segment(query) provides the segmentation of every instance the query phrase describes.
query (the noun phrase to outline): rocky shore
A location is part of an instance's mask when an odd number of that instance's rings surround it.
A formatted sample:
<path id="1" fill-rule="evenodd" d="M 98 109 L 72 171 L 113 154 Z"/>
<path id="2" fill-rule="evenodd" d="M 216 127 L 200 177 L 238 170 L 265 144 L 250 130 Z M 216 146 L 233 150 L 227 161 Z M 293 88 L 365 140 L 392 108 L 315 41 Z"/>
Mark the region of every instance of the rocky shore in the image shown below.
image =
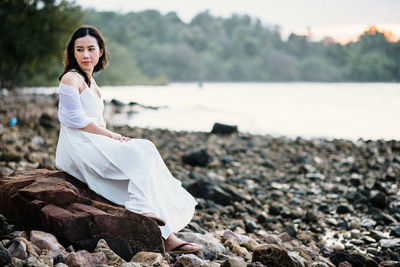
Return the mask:
<path id="1" fill-rule="evenodd" d="M 170 170 L 199 201 L 193 221 L 178 234 L 185 240 L 203 244 L 203 251 L 195 255 L 178 255 L 138 253 L 131 262 L 113 261 L 104 239 L 99 244 L 95 252 L 73 252 L 75 248 L 60 248 L 54 240 L 52 244 L 66 253 L 65 257 L 55 258 L 48 254 L 49 248 L 44 249 L 37 245 L 34 236 L 47 234 L 22 229 L 17 225 L 11 226 L 2 218 L 0 260 L 9 258 L 8 264 L 12 261 L 15 266 L 65 266 L 65 259 L 69 256 L 84 261 L 96 256 L 102 258 L 97 264 L 116 266 L 189 266 L 311 266 L 315 267 L 336 266 L 400 266 L 400 141 L 340 140 L 310 139 L 265 136 L 236 132 L 228 134 L 197 132 L 178 132 L 159 129 L 153 130 L 123 126 L 112 126 L 114 112 L 108 112 L 105 118 L 109 128 L 131 137 L 149 139 L 156 145 Z M 7 176 L 15 170 L 27 170 L 41 168 L 54 170 L 54 160 L 58 134 L 57 105 L 57 95 L 26 95 L 11 93 L 0 97 L 0 176 Z M 107 110 L 122 112 L 120 106 L 106 102 Z M 13 117 L 17 118 L 17 124 L 11 127 L 8 122 Z M 29 243 L 37 250 L 29 250 Z M 15 251 L 13 246 L 23 247 Z M 145 263 L 144 258 L 150 261 Z"/>

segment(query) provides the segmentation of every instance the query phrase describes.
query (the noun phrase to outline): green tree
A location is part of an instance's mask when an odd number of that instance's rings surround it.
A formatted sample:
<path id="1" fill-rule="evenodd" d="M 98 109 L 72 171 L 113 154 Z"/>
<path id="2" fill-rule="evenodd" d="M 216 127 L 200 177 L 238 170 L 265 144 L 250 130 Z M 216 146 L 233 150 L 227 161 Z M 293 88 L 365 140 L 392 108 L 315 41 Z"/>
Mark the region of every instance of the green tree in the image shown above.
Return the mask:
<path id="1" fill-rule="evenodd" d="M 61 52 L 65 47 L 67 39 L 72 31 L 79 25 L 82 14 L 81 9 L 73 3 L 68 2 L 64 0 L 59 1 L 53 0 L 1 0 L 0 6 L 0 87 L 14 88 L 17 85 L 19 76 L 22 71 L 30 73 L 34 75 L 36 69 L 48 65 L 47 70 L 51 71 L 50 66 L 54 67 L 54 57 L 62 58 Z"/>

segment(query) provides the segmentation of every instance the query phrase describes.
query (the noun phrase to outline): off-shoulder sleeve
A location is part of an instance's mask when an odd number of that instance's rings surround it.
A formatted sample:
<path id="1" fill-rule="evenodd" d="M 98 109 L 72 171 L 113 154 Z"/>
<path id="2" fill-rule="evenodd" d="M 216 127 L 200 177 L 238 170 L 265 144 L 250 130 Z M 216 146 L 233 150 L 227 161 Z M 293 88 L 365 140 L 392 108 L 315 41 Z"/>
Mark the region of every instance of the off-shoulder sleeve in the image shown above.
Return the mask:
<path id="1" fill-rule="evenodd" d="M 58 114 L 59 120 L 62 124 L 72 128 L 82 128 L 88 125 L 92 121 L 86 114 L 83 109 L 81 104 L 79 90 L 76 88 L 60 83 L 59 90 L 59 107 Z"/>

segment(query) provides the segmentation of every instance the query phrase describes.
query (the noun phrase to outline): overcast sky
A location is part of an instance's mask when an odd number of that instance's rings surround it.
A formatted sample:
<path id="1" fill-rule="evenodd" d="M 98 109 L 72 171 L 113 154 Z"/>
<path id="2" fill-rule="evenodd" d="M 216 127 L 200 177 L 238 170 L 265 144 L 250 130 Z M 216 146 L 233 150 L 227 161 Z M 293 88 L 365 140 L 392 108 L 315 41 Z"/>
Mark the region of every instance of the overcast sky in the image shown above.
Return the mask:
<path id="1" fill-rule="evenodd" d="M 90 7 L 100 11 L 107 10 L 120 12 L 139 11 L 149 9 L 155 9 L 164 14 L 174 10 L 183 21 L 188 22 L 197 14 L 208 9 L 213 16 L 230 17 L 233 13 L 240 14 L 246 14 L 260 19 L 265 24 L 280 25 L 282 36 L 287 36 L 291 31 L 300 34 L 306 34 L 309 27 L 314 39 L 318 40 L 325 36 L 330 36 L 341 42 L 356 38 L 367 27 L 373 25 L 393 33 L 396 40 L 400 38 L 400 0 L 247 0 L 243 1 L 221 0 L 201 0 L 196 1 L 185 0 L 79 0 L 75 2 L 85 8 Z"/>

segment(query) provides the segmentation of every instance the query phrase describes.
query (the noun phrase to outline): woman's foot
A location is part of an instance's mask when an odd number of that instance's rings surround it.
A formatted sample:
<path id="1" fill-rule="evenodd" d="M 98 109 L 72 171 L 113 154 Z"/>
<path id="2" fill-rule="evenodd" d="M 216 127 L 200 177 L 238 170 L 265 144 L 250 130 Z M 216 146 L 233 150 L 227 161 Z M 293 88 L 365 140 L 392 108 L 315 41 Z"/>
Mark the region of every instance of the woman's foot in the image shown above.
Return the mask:
<path id="1" fill-rule="evenodd" d="M 159 217 L 155 214 L 151 212 L 147 212 L 145 213 L 140 214 L 144 216 L 145 216 L 154 220 L 155 220 L 158 226 L 165 226 L 166 223 L 165 220 Z"/>
<path id="2" fill-rule="evenodd" d="M 203 248 L 201 245 L 193 243 L 186 242 L 176 237 L 174 233 L 171 233 L 164 243 L 165 243 L 165 252 L 169 254 L 188 253 L 194 253 L 199 251 Z"/>

